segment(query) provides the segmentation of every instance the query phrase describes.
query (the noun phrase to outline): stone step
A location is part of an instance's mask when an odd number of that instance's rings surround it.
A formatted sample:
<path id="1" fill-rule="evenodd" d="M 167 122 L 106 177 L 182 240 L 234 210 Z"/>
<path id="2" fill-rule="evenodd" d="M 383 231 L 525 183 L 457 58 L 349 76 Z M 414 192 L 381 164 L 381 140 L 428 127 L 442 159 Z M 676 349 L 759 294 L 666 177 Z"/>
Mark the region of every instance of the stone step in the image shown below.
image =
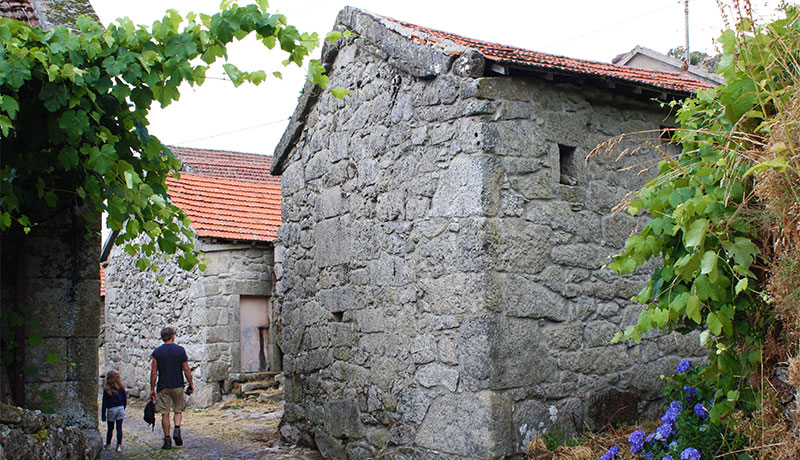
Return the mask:
<path id="1" fill-rule="evenodd" d="M 278 383 L 274 380 L 261 380 L 259 381 L 254 381 L 240 384 L 240 391 L 245 393 L 272 388 L 278 387 Z"/>
<path id="2" fill-rule="evenodd" d="M 241 383 L 254 381 L 269 380 L 273 380 L 281 373 L 277 372 L 266 372 L 260 372 L 242 373 L 231 376 L 231 380 L 235 383 Z"/>

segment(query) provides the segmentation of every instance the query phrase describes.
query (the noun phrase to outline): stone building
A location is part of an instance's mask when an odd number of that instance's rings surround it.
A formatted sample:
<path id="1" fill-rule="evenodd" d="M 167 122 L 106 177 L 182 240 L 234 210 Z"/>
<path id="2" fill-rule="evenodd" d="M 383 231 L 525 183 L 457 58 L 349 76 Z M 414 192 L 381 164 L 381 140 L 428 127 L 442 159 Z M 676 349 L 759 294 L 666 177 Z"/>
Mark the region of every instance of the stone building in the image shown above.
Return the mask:
<path id="1" fill-rule="evenodd" d="M 0 458 L 26 459 L 39 458 L 62 459 L 99 458 L 102 444 L 98 430 L 97 377 L 97 340 L 101 308 L 98 277 L 99 213 L 95 216 L 95 224 L 87 224 L 85 217 L 93 215 L 71 205 L 61 205 L 49 219 L 38 223 L 27 233 L 13 227 L 0 235 L 0 320 L 3 334 L 15 334 L 15 358 L 22 358 L 6 368 L 0 366 Z M 0 5 L 0 16 L 18 20 L 45 30 L 61 25 L 73 28 L 78 17 L 83 14 L 98 20 L 88 0 L 4 0 Z M 20 145 L 3 139 L 0 167 L 5 168 L 19 156 L 36 152 L 21 152 L 14 147 Z M 25 320 L 23 325 L 14 327 L 10 312 L 20 314 Z M 28 339 L 35 335 L 42 337 L 39 343 Z M 50 363 L 49 358 L 57 355 L 57 361 Z M 54 411 L 44 415 L 40 410 Z"/>
<path id="2" fill-rule="evenodd" d="M 221 394 L 231 390 L 232 380 L 240 374 L 280 369 L 280 351 L 275 345 L 270 309 L 272 289 L 273 242 L 280 224 L 280 184 L 278 179 L 269 175 L 271 157 L 247 153 L 170 147 L 184 165 L 180 179 L 167 179 L 171 198 L 191 219 L 197 247 L 205 253 L 207 267 L 205 271 L 195 269 L 190 272 L 182 270 L 173 259 L 159 260 L 159 272 L 138 270 L 135 260 L 120 247 L 113 247 L 105 263 L 105 350 L 106 368 L 119 370 L 131 394 L 145 396 L 149 392 L 150 352 L 161 343 L 159 331 L 168 324 L 177 330 L 177 343 L 186 347 L 196 386 L 190 402 L 195 406 L 207 406 L 219 400 Z"/>
<path id="3" fill-rule="evenodd" d="M 597 157 L 586 161 L 587 154 L 601 142 L 621 133 L 654 130 L 653 138 L 668 124 L 668 111 L 652 100 L 680 99 L 707 85 L 680 75 L 554 56 L 467 38 L 382 17 L 350 7 L 338 14 L 336 28 L 355 32 L 324 48 L 322 58 L 334 86 L 351 90 L 342 101 L 307 85 L 276 153 L 272 172 L 282 176 L 282 223 L 276 252 L 277 296 L 282 326 L 286 403 L 282 435 L 291 440 L 316 445 L 327 459 L 516 459 L 534 436 L 547 430 L 573 431 L 654 413 L 660 376 L 695 349 L 675 337 L 653 337 L 638 345 L 605 346 L 614 333 L 633 321 L 638 311 L 629 299 L 644 285 L 647 273 L 621 278 L 603 267 L 638 223 L 631 215 L 612 213 L 612 207 L 645 182 L 639 170 L 658 161 L 652 150 L 619 158 Z"/>

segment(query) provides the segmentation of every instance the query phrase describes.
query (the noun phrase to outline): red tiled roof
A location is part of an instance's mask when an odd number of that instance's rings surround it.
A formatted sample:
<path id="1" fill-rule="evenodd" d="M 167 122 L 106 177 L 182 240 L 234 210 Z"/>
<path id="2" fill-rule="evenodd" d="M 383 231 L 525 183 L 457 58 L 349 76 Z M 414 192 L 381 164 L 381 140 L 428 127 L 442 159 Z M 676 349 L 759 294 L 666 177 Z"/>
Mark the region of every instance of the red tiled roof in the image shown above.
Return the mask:
<path id="1" fill-rule="evenodd" d="M 598 77 L 650 87 L 683 92 L 693 92 L 712 86 L 680 74 L 653 70 L 635 68 L 600 62 L 558 56 L 490 42 L 473 39 L 384 17 L 387 20 L 409 29 L 421 32 L 421 36 L 412 35 L 412 39 L 443 50 L 447 48 L 446 40 L 462 46 L 476 49 L 483 54 L 486 59 L 502 64 L 540 70 Z"/>
<path id="2" fill-rule="evenodd" d="M 275 239 L 281 222 L 281 192 L 279 183 L 261 183 L 201 176 L 184 172 L 179 179 L 168 177 L 166 183 L 173 203 L 179 207 L 186 213 L 199 237 L 218 238 L 248 241 L 271 241 Z"/>
<path id="3" fill-rule="evenodd" d="M 249 182 L 272 183 L 280 185 L 280 177 L 271 175 L 269 171 L 272 165 L 272 156 L 220 150 L 203 149 L 173 146 L 167 147 L 176 155 L 183 164 L 183 171 L 200 176 Z"/>
<path id="4" fill-rule="evenodd" d="M 29 0 L 2 0 L 0 3 L 0 16 L 15 19 L 26 23 L 32 26 L 39 26 L 39 21 L 31 1 Z"/>

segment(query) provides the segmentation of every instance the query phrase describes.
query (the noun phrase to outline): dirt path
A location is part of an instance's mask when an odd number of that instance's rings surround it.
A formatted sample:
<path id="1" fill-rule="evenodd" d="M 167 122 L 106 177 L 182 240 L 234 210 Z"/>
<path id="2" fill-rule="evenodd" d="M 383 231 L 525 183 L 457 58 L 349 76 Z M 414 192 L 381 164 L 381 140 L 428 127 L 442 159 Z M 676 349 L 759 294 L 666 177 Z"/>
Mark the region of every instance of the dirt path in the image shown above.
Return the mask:
<path id="1" fill-rule="evenodd" d="M 116 441 L 112 439 L 112 449 L 103 451 L 102 460 L 132 459 L 195 460 L 318 460 L 322 457 L 315 451 L 286 445 L 280 441 L 277 430 L 283 410 L 282 404 L 270 406 L 239 400 L 217 404 L 209 409 L 189 409 L 184 415 L 182 430 L 184 445 L 170 450 L 161 450 L 163 436 L 158 415 L 154 432 L 142 421 L 144 403 L 136 402 L 129 404 L 123 426 L 124 434 L 122 452 L 118 453 L 113 450 Z M 105 440 L 106 424 L 100 423 L 100 432 Z"/>

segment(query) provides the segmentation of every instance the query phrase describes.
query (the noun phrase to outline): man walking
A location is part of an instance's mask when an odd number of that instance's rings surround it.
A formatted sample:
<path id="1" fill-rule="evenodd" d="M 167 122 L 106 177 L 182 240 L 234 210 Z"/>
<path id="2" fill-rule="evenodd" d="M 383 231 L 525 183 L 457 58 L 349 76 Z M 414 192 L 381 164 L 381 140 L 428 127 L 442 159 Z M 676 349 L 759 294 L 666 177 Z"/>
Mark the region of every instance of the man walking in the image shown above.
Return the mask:
<path id="1" fill-rule="evenodd" d="M 161 331 L 161 337 L 164 343 L 154 350 L 151 356 L 150 397 L 156 399 L 155 408 L 156 413 L 161 413 L 164 438 L 162 449 L 171 449 L 173 438 L 176 446 L 182 446 L 181 428 L 182 414 L 186 406 L 183 391 L 184 375 L 189 385 L 185 393 L 191 395 L 193 391 L 193 380 L 188 364 L 188 358 L 184 348 L 174 343 L 175 337 L 175 331 L 170 327 L 164 327 Z M 174 412 L 174 430 L 172 440 L 170 436 L 170 411 Z"/>

